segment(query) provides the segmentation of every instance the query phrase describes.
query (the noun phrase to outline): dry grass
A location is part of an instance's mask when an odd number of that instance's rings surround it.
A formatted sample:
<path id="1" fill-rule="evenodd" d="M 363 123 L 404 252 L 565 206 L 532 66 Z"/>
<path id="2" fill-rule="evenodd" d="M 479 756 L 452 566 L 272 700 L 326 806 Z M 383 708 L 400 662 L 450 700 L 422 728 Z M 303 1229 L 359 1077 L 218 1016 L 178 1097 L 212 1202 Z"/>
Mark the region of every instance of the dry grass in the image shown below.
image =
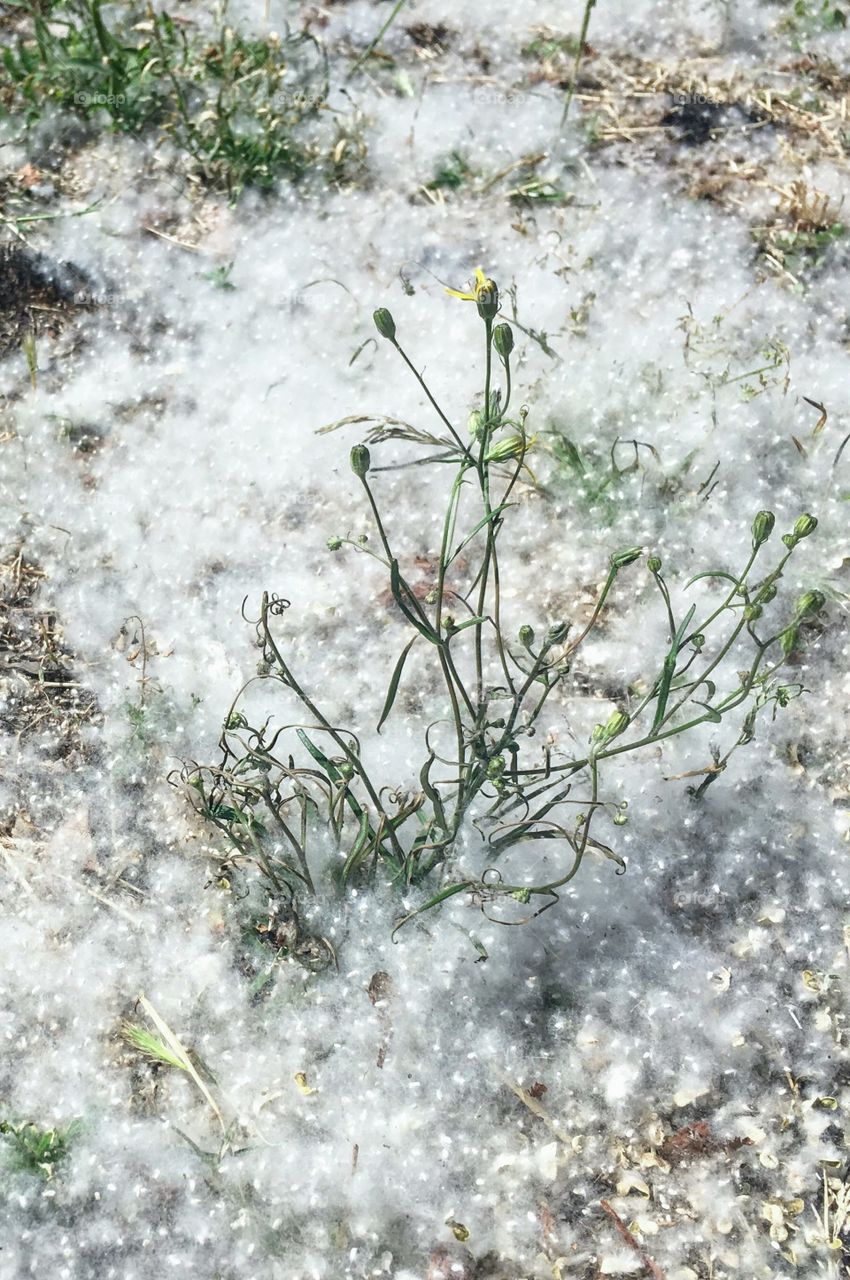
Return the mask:
<path id="1" fill-rule="evenodd" d="M 83 750 L 82 732 L 85 726 L 97 722 L 98 711 L 94 695 L 75 678 L 74 661 L 64 644 L 61 624 L 54 611 L 39 599 L 44 573 L 17 547 L 0 562 L 0 728 L 20 739 L 38 734 L 40 748 L 56 759 L 76 755 Z"/>

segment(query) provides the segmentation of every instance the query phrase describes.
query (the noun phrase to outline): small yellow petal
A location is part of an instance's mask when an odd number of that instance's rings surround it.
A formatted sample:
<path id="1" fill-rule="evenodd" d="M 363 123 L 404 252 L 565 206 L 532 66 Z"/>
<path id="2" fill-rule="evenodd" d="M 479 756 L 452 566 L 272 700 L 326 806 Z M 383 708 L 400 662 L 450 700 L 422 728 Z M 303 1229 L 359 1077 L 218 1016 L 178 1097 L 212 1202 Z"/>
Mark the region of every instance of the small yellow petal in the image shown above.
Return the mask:
<path id="1" fill-rule="evenodd" d="M 474 293 L 466 292 L 448 288 L 444 291 L 449 295 L 456 298 L 467 301 L 476 301 L 476 296 Z"/>
<path id="2" fill-rule="evenodd" d="M 475 268 L 476 290 L 486 286 L 488 283 L 488 279 L 483 270 L 479 267 Z"/>

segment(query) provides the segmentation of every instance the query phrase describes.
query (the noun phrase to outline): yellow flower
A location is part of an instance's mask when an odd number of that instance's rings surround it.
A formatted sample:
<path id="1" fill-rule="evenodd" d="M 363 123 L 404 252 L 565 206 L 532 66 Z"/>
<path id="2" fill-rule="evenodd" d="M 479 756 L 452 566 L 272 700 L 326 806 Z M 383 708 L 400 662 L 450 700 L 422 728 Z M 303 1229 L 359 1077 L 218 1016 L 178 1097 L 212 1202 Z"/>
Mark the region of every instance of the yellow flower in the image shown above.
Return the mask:
<path id="1" fill-rule="evenodd" d="M 499 304 L 499 294 L 497 285 L 492 279 L 486 276 L 480 267 L 475 269 L 475 283 L 470 292 L 446 288 L 446 292 L 451 296 L 466 301 L 472 301 L 476 303 L 479 313 L 485 320 L 491 320 L 497 315 Z"/>

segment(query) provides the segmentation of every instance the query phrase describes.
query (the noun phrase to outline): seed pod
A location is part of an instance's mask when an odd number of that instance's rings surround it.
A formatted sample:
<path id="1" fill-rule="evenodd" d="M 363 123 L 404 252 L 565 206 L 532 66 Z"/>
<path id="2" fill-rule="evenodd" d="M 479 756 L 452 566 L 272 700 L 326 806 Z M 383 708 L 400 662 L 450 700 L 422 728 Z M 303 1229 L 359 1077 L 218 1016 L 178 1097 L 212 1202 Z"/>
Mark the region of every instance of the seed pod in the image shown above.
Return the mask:
<path id="1" fill-rule="evenodd" d="M 755 518 L 752 527 L 753 550 L 757 549 L 767 541 L 771 535 L 775 524 L 775 517 L 773 513 L 769 511 L 760 511 Z"/>
<path id="2" fill-rule="evenodd" d="M 361 443 L 351 448 L 350 459 L 351 468 L 355 475 L 362 479 L 367 475 L 370 468 L 371 460 L 370 453 L 367 447 Z"/>
<path id="3" fill-rule="evenodd" d="M 386 339 L 394 343 L 396 339 L 396 327 L 392 314 L 385 308 L 379 308 L 373 312 L 373 319 L 376 327 L 380 335 Z"/>
<path id="4" fill-rule="evenodd" d="M 796 540 L 802 539 L 808 536 L 816 529 L 818 522 L 814 516 L 806 513 L 800 516 L 795 523 L 793 533 Z"/>
<path id="5" fill-rule="evenodd" d="M 662 566 L 662 561 L 660 557 L 656 555 L 651 555 L 647 561 L 647 567 L 650 573 L 654 575 L 660 571 Z"/>
<path id="6" fill-rule="evenodd" d="M 641 556 L 644 548 L 640 547 L 623 548 L 612 554 L 611 559 L 611 565 L 616 571 L 629 565 Z"/>
<path id="7" fill-rule="evenodd" d="M 520 642 L 527 650 L 534 643 L 535 635 L 533 628 L 526 624 L 519 628 L 518 637 Z"/>
<path id="8" fill-rule="evenodd" d="M 493 334 L 493 343 L 499 355 L 503 362 L 507 363 L 514 346 L 514 341 L 512 329 L 507 323 L 501 323 L 495 327 Z"/>

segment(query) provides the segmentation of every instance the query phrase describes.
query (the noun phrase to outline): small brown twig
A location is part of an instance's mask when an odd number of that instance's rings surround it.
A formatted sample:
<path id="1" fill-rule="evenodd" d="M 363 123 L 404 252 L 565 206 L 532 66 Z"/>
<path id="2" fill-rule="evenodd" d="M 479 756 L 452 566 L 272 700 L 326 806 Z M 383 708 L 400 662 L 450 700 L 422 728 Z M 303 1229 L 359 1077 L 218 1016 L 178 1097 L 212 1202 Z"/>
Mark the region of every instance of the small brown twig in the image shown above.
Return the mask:
<path id="1" fill-rule="evenodd" d="M 613 1223 L 618 1232 L 624 1240 L 639 1256 L 648 1275 L 652 1276 L 654 1280 L 666 1280 L 664 1273 L 655 1261 L 644 1252 L 637 1240 L 609 1202 L 604 1199 L 600 1201 L 600 1206 Z"/>

